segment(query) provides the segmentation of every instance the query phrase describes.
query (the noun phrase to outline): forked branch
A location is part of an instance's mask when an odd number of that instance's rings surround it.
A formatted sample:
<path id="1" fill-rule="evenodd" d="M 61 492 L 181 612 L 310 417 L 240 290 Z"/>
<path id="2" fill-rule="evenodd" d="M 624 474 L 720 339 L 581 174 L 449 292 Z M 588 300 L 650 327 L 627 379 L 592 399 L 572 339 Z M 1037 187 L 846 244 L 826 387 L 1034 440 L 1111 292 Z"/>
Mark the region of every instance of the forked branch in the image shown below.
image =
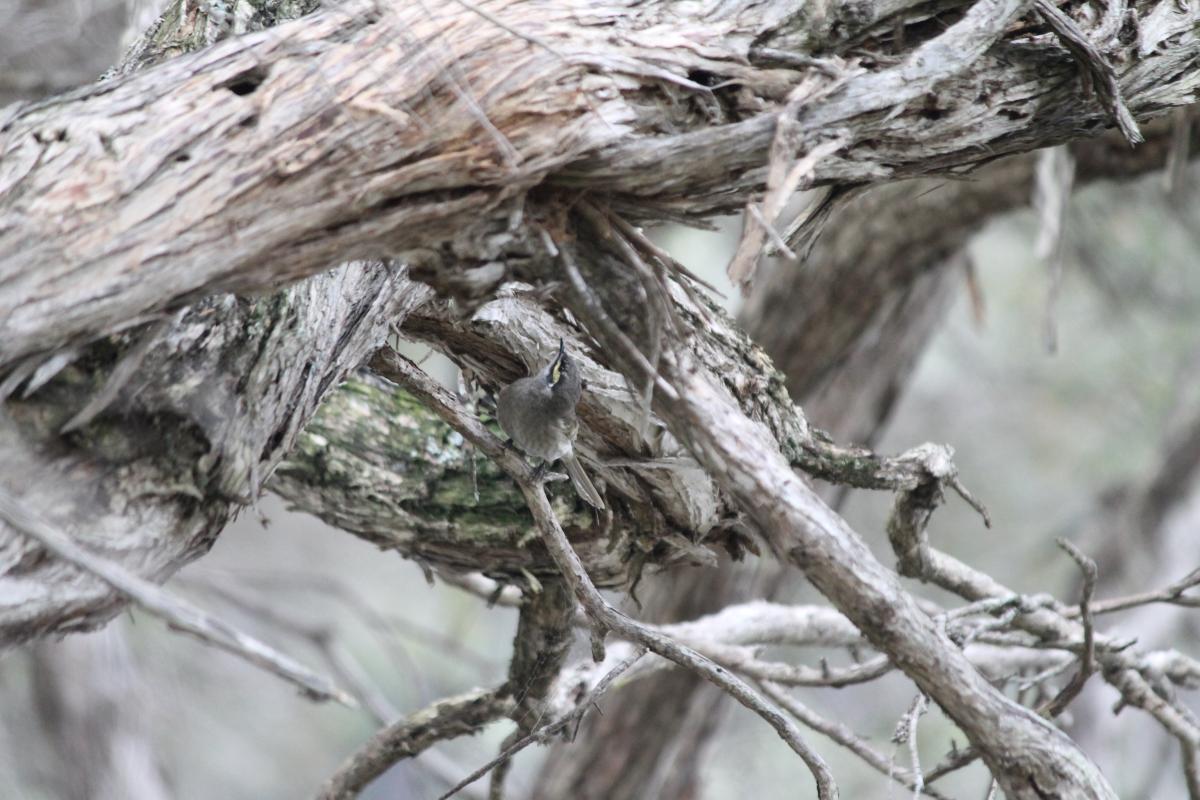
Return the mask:
<path id="1" fill-rule="evenodd" d="M 804 741 L 797 726 L 747 683 L 705 657 L 647 625 L 637 622 L 611 607 L 594 586 L 566 537 L 546 497 L 543 487 L 527 464 L 507 448 L 452 396 L 409 361 L 393 351 L 380 350 L 372 361 L 372 367 L 386 377 L 395 381 L 421 399 L 436 413 L 489 456 L 517 483 L 527 501 L 544 544 L 596 628 L 616 634 L 701 675 L 766 720 L 794 752 L 798 754 L 813 774 L 821 800 L 831 800 L 839 795 L 833 777 L 823 759 Z"/>

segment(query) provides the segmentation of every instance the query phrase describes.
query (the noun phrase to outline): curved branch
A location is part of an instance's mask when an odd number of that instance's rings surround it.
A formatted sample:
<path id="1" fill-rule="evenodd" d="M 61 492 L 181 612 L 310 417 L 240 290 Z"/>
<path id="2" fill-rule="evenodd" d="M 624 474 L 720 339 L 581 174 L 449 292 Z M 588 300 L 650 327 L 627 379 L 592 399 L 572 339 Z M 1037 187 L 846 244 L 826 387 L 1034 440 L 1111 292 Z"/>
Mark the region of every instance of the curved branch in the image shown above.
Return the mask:
<path id="1" fill-rule="evenodd" d="M 484 726 L 510 713 L 514 705 L 511 696 L 479 689 L 456 696 L 443 699 L 382 729 L 362 748 L 345 761 L 326 782 L 317 795 L 320 800 L 351 800 L 372 782 L 398 761 L 415 756 L 439 741 L 479 732 Z"/>

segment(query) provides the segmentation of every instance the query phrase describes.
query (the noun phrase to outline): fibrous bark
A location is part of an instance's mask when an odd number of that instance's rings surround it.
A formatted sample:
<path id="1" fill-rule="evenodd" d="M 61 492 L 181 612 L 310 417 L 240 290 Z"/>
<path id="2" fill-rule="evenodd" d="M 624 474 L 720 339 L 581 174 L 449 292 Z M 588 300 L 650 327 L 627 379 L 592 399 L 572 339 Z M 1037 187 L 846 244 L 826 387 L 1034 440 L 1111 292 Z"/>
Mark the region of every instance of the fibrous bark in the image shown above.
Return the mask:
<path id="1" fill-rule="evenodd" d="M 647 216 L 732 210 L 761 188 L 767 154 L 786 95 L 813 73 L 780 67 L 777 53 L 828 53 L 925 16 L 904 6 L 880 11 L 885 20 L 824 28 L 802 3 L 574 4 L 558 0 L 516 4 L 495 12 L 503 27 L 478 16 L 467 6 L 354 2 L 265 32 L 248 34 L 133 75 L 9 113 L 0 128 L 0 275 L 8 287 L 0 296 L 0 361 L 114 330 L 136 318 L 214 291 L 264 289 L 356 257 L 408 256 L 453 272 L 514 257 L 512 234 L 536 185 L 548 184 L 606 193 L 614 205 Z M 1053 34 L 1010 24 L 1025 7 L 1014 0 L 982 0 L 944 34 L 906 51 L 891 41 L 870 61 L 844 67 L 838 81 L 814 79 L 788 133 L 795 152 L 805 153 L 835 132 L 848 143 L 814 168 L 816 182 L 867 182 L 968 167 L 996 157 L 1096 132 L 1107 117 L 1101 104 L 1077 91 L 1077 66 Z M 1121 82 L 1126 101 L 1140 119 L 1193 100 L 1197 77 L 1191 65 L 1200 49 L 1191 17 L 1165 1 L 1142 12 L 1143 36 L 1134 44 L 1115 37 L 1101 44 L 1128 67 Z M 831 9 L 832 17 L 851 15 L 850 6 Z"/>
<path id="2" fill-rule="evenodd" d="M 101 554 L 146 577 L 160 581 L 207 550 L 236 509 L 252 500 L 328 391 L 383 339 L 388 325 L 429 294 L 386 265 L 353 263 L 266 300 L 249 301 L 226 297 L 198 305 L 153 332 L 155 345 L 115 394 L 108 409 L 79 430 L 64 435 L 59 431 L 104 384 L 121 360 L 121 347 L 94 348 L 28 397 L 9 399 L 0 418 L 0 482 L 24 503 L 41 511 L 50 523 Z M 93 627 L 117 613 L 124 601 L 108 584 L 56 559 L 12 529 L 0 525 L 0 643 L 7 645 L 54 631 Z M 304 339 L 288 334 L 298 328 L 310 332 Z"/>
<path id="3" fill-rule="evenodd" d="M 926 274 L 947 270 L 949 261 L 986 222 L 1000 214 L 1028 206 L 1034 190 L 1036 153 L 999 160 L 982 168 L 965 181 L 926 179 L 876 187 L 848 202 L 828 224 L 803 265 L 780 260 L 764 271 L 741 314 L 756 339 L 788 379 L 788 390 L 801 399 L 818 427 L 837 430 L 835 413 L 844 414 L 850 409 L 834 394 L 829 413 L 816 414 L 811 407 L 816 395 L 829 390 L 864 343 L 887 347 L 896 338 L 880 334 L 881 321 L 893 317 L 914 283 Z M 1132 150 L 1115 134 L 1073 143 L 1069 149 L 1076 163 L 1076 185 L 1083 186 L 1099 180 L 1128 180 L 1162 168 L 1171 149 L 1172 126 L 1158 121 L 1145 127 L 1146 141 Z M 850 426 L 836 437 L 862 442 Z M 1200 142 L 1193 132 L 1191 152 Z"/>

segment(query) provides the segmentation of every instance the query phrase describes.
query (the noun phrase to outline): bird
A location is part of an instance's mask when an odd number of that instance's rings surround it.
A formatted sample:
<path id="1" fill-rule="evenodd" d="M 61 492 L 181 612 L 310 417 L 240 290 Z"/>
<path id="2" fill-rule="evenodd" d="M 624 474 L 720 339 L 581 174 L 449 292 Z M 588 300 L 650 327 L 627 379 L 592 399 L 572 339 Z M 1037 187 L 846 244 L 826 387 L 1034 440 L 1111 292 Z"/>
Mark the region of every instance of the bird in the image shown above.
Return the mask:
<path id="1" fill-rule="evenodd" d="M 557 460 L 562 462 L 579 496 L 592 506 L 601 510 L 605 508 L 604 502 L 579 461 L 574 449 L 574 441 L 578 432 L 577 406 L 584 386 L 577 362 L 566 352 L 564 341 L 560 338 L 558 352 L 550 364 L 533 374 L 516 380 L 502 389 L 497 398 L 497 415 L 501 427 L 514 445 L 527 455 L 543 459 L 538 468 L 539 475 Z"/>

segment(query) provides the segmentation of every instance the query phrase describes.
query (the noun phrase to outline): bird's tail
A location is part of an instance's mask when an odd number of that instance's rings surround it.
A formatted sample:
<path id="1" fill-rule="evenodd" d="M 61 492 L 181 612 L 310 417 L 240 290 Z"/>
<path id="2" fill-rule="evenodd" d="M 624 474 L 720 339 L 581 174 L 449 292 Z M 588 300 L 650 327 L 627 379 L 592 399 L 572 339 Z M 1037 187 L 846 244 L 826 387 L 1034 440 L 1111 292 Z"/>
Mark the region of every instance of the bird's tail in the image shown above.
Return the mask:
<path id="1" fill-rule="evenodd" d="M 604 502 L 579 461 L 576 454 L 571 453 L 561 459 L 576 491 L 585 502 L 598 509 L 603 510 L 605 506 Z"/>

